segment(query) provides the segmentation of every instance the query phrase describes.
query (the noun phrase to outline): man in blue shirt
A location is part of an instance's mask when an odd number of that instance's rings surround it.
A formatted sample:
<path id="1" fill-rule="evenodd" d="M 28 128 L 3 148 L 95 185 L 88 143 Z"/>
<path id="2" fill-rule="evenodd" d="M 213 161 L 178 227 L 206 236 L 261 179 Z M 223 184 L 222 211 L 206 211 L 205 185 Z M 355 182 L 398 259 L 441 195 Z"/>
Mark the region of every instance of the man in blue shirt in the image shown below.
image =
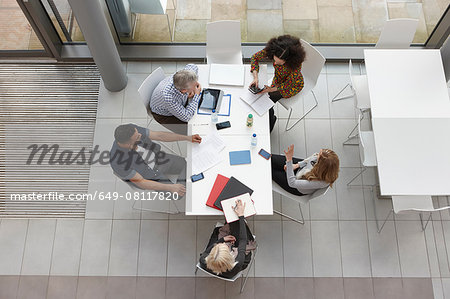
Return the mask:
<path id="1" fill-rule="evenodd" d="M 197 80 L 198 68 L 195 64 L 188 64 L 184 69 L 177 72 L 172 76 L 166 78 L 160 82 L 153 92 L 150 103 L 150 109 L 155 120 L 170 130 L 176 133 L 186 135 L 187 131 L 187 122 L 192 118 L 196 111 L 200 99 L 201 85 Z"/>
<path id="2" fill-rule="evenodd" d="M 185 136 L 169 132 L 155 132 L 145 128 L 132 124 L 125 124 L 117 127 L 114 134 L 115 140 L 111 149 L 110 156 L 110 164 L 115 174 L 123 180 L 131 183 L 141 189 L 156 191 L 166 191 L 176 193 L 181 197 L 185 194 L 186 190 L 184 184 L 172 184 L 166 176 L 174 173 L 174 175 L 179 174 L 178 181 L 185 181 L 186 175 L 186 163 L 184 158 L 162 152 L 159 144 L 153 142 L 152 140 L 169 142 L 186 140 L 195 143 L 201 143 L 201 138 L 199 135 Z"/>

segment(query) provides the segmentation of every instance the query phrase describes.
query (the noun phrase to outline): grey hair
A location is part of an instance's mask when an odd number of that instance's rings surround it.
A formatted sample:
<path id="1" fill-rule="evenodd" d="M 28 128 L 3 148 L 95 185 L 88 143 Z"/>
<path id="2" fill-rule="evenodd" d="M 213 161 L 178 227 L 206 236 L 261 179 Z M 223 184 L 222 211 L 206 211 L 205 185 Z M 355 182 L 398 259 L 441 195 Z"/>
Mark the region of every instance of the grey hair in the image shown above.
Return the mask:
<path id="1" fill-rule="evenodd" d="M 181 91 L 181 90 L 190 88 L 189 87 L 189 83 L 194 82 L 196 82 L 198 78 L 194 71 L 188 70 L 180 70 L 173 75 L 173 81 L 175 88 L 176 88 Z"/>

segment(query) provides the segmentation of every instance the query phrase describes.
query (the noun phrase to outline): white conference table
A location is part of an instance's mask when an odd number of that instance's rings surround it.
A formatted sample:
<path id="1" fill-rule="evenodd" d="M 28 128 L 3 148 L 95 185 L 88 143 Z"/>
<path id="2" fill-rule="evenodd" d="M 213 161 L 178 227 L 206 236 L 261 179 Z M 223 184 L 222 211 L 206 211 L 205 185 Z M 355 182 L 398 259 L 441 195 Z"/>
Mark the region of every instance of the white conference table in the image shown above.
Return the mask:
<path id="1" fill-rule="evenodd" d="M 243 87 L 235 86 L 209 85 L 209 65 L 199 65 L 199 81 L 203 88 L 211 87 L 223 90 L 225 94 L 231 94 L 231 107 L 230 116 L 219 116 L 219 122 L 230 121 L 232 127 L 217 131 L 227 146 L 219 153 L 222 159 L 220 163 L 203 172 L 205 178 L 193 183 L 189 180 L 192 173 L 192 145 L 188 144 L 187 160 L 186 207 L 186 215 L 224 215 L 221 211 L 206 206 L 206 202 L 218 173 L 227 177 L 233 176 L 253 190 L 252 199 L 255 205 L 255 209 L 258 215 L 273 215 L 273 209 L 271 166 L 270 160 L 266 160 L 257 154 L 261 148 L 271 152 L 268 113 L 261 117 L 256 114 L 253 109 L 239 98 L 240 94 L 246 89 L 252 80 L 249 66 L 245 65 L 245 83 Z M 215 130 L 215 124 L 211 124 L 211 115 L 195 114 L 188 124 L 189 134 L 199 134 L 203 137 L 207 135 L 210 130 Z M 250 150 L 251 154 L 251 164 L 230 166 L 229 161 L 229 151 Z M 253 114 L 254 119 L 253 128 L 246 127 L 246 120 L 249 113 Z M 252 133 L 257 133 L 257 146 L 252 148 L 250 144 Z M 260 76 L 267 72 L 267 66 L 261 66 Z"/>
<path id="2" fill-rule="evenodd" d="M 381 195 L 450 195 L 450 156 L 447 152 L 450 147 L 450 101 L 447 89 L 441 57 L 439 50 L 368 50 L 364 51 L 371 105 L 372 124 L 374 135 Z"/>

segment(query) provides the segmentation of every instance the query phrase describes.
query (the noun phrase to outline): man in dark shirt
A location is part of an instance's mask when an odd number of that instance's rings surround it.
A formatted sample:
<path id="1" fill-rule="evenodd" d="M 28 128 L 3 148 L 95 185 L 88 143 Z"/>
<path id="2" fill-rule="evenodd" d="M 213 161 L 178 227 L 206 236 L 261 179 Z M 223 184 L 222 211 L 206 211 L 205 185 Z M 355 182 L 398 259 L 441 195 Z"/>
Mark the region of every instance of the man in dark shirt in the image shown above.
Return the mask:
<path id="1" fill-rule="evenodd" d="M 151 140 L 168 142 L 185 140 L 196 143 L 201 143 L 201 138 L 199 135 L 187 136 L 177 134 L 170 132 L 155 132 L 145 128 L 132 124 L 125 124 L 117 127 L 114 134 L 115 138 L 110 154 L 110 164 L 115 174 L 124 181 L 130 182 L 140 189 L 156 191 L 166 191 L 176 193 L 181 197 L 185 194 L 186 190 L 184 185 L 171 183 L 166 175 L 175 174 L 181 174 L 177 181 L 184 180 L 185 182 L 186 166 L 185 159 L 179 156 L 168 154 L 162 151 L 160 145 Z"/>

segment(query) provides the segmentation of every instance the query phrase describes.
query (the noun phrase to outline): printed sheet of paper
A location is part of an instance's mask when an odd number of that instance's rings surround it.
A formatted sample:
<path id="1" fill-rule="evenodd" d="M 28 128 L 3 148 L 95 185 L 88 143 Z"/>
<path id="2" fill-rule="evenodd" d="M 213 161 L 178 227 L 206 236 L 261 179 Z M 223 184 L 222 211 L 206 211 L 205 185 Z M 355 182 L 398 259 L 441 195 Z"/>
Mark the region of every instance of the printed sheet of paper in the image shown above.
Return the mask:
<path id="1" fill-rule="evenodd" d="M 223 140 L 215 130 L 209 133 L 206 137 L 202 138 L 202 142 L 199 144 L 193 144 L 192 149 L 192 174 L 198 174 L 209 169 L 222 161 L 220 156 L 220 152 L 225 148 L 225 144 Z"/>

